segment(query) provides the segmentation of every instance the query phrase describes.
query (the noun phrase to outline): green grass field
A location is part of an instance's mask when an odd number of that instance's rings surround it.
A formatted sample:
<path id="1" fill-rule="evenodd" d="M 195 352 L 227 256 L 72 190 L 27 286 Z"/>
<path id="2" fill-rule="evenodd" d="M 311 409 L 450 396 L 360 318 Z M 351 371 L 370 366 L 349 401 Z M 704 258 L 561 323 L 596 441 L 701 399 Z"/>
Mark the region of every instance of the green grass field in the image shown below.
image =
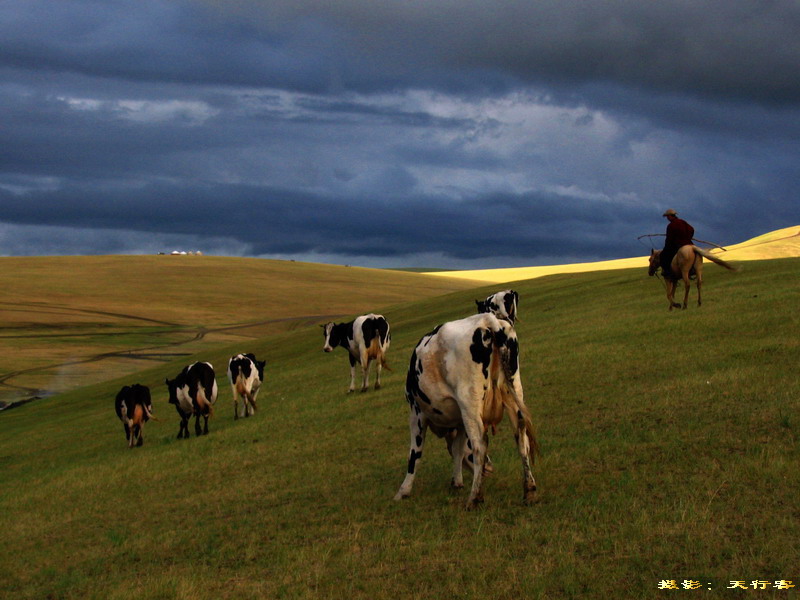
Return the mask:
<path id="1" fill-rule="evenodd" d="M 521 367 L 526 398 L 537 426 L 542 455 L 534 467 L 540 494 L 534 506 L 521 505 L 521 471 L 509 428 L 502 424 L 489 445 L 496 472 L 485 483 L 486 504 L 475 513 L 462 510 L 466 492 L 449 491 L 450 467 L 444 443 L 430 434 L 411 499 L 391 500 L 404 477 L 408 448 L 407 407 L 402 393 L 409 354 L 420 337 L 439 323 L 474 313 L 474 300 L 505 286 L 455 290 L 414 301 L 408 288 L 378 307 L 391 322 L 393 338 L 383 390 L 346 395 L 350 372 L 344 351 L 323 355 L 319 326 L 300 322 L 290 330 L 207 343 L 205 349 L 118 379 L 100 382 L 0 413 L 0 597 L 97 599 L 416 598 L 527 598 L 794 597 L 800 588 L 798 439 L 799 259 L 748 262 L 738 275 L 709 265 L 705 270 L 704 307 L 668 312 L 662 288 L 641 269 L 554 276 L 512 284 L 520 294 Z M 166 401 L 165 379 L 194 359 L 210 360 L 217 368 L 220 396 L 208 436 L 177 441 L 178 417 Z M 254 418 L 235 421 L 224 369 L 229 355 L 245 349 L 267 360 L 266 379 Z M 144 447 L 128 450 L 112 401 L 119 387 L 135 381 L 151 386 L 158 422 L 147 423 Z M 308 287 L 303 292 L 321 296 L 349 283 L 347 272 Z M 62 300 L 43 284 L 41 300 L 57 304 Z M 701 589 L 659 590 L 664 581 Z M 750 592 L 727 589 L 733 581 L 744 581 Z M 798 587 L 779 591 L 774 583 L 789 580 Z"/>

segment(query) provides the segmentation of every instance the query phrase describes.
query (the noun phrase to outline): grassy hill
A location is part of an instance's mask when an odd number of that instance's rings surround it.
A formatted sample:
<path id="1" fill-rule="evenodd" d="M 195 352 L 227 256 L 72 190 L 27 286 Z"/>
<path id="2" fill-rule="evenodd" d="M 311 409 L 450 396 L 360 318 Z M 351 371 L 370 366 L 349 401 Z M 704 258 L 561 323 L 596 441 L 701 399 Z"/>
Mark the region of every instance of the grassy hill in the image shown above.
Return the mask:
<path id="1" fill-rule="evenodd" d="M 135 373 L 151 363 L 164 363 L 219 343 L 247 343 L 262 336 L 418 298 L 436 296 L 450 291 L 474 287 L 474 282 L 381 270 L 268 260 L 193 256 L 0 257 L 0 289 L 4 290 L 0 305 L 0 402 L 61 392 L 108 379 L 112 373 Z"/>
<path id="2" fill-rule="evenodd" d="M 0 413 L 0 598 L 236 598 L 656 598 L 661 581 L 699 582 L 706 598 L 730 598 L 730 581 L 791 580 L 799 587 L 798 446 L 800 389 L 796 372 L 800 325 L 797 314 L 799 258 L 753 262 L 738 274 L 707 268 L 703 308 L 668 312 L 661 287 L 640 269 L 559 275 L 513 283 L 521 295 L 519 333 L 525 395 L 537 425 L 543 453 L 535 468 L 540 494 L 534 507 L 521 506 L 521 473 L 510 430 L 502 425 L 489 446 L 496 472 L 486 483 L 486 507 L 472 514 L 462 511 L 465 494 L 449 492 L 450 467 L 444 444 L 430 434 L 412 498 L 399 503 L 391 500 L 404 475 L 408 449 L 407 406 L 403 398 L 405 368 L 415 342 L 436 324 L 473 313 L 475 301 L 498 287 L 457 290 L 407 303 L 390 299 L 381 310 L 392 323 L 393 339 L 383 390 L 347 396 L 348 366 L 344 351 L 323 355 L 318 326 L 298 321 L 292 330 L 207 344 L 192 354 L 110 381 L 99 383 Z M 178 417 L 167 403 L 163 380 L 194 359 L 209 360 L 218 367 L 220 398 L 209 436 L 177 441 Z M 257 415 L 235 422 L 221 366 L 233 352 L 246 349 L 269 361 Z M 118 388 L 135 380 L 152 387 L 158 421 L 147 424 L 144 447 L 129 451 L 111 404 Z M 154 309 L 146 318 L 178 321 L 180 310 L 162 316 Z M 789 591 L 758 591 L 759 597 L 781 597 Z M 331 290 L 316 283 L 320 297 Z"/>

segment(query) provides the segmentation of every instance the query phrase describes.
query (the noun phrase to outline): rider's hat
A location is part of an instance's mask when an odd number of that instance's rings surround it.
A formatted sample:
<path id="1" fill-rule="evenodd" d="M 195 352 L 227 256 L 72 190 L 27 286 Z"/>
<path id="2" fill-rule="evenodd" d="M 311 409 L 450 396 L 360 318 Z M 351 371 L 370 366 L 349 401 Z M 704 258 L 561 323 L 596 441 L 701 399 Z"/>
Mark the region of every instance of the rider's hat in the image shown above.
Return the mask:
<path id="1" fill-rule="evenodd" d="M 664 217 L 671 216 L 677 216 L 677 212 L 673 209 L 670 208 L 665 211 L 662 216 Z"/>

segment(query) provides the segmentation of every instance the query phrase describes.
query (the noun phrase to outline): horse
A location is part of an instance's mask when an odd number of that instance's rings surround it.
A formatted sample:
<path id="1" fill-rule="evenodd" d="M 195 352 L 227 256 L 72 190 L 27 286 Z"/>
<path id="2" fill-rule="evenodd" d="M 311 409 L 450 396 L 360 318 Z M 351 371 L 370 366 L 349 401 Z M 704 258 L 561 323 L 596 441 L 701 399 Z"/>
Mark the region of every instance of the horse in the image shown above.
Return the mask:
<path id="1" fill-rule="evenodd" d="M 710 253 L 694 245 L 689 244 L 681 247 L 673 258 L 670 266 L 671 274 L 662 273 L 666 284 L 666 294 L 670 305 L 669 310 L 676 308 L 687 308 L 690 286 L 690 274 L 693 267 L 696 280 L 698 308 L 702 303 L 701 293 L 702 283 L 702 269 L 703 257 L 730 270 L 737 272 L 738 268 Z M 661 250 L 651 250 L 648 275 L 655 275 L 660 265 Z M 683 304 L 675 303 L 674 296 L 678 280 L 683 280 L 685 290 Z"/>

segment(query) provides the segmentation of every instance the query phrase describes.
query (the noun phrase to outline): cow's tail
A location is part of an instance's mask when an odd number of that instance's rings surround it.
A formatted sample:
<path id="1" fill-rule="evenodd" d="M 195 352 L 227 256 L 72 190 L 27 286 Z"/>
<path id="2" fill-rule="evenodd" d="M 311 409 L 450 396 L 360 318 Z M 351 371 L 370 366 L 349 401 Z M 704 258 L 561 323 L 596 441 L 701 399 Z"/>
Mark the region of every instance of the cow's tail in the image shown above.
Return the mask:
<path id="1" fill-rule="evenodd" d="M 239 368 L 236 376 L 234 386 L 238 395 L 241 396 L 246 396 L 246 388 L 243 374 Z"/>
<path id="2" fill-rule="evenodd" d="M 693 245 L 692 247 L 695 252 L 701 256 L 729 270 L 735 271 L 739 271 L 741 269 L 739 267 L 734 265 L 703 249 Z"/>
<path id="3" fill-rule="evenodd" d="M 213 404 L 208 395 L 205 387 L 201 384 L 198 390 L 196 403 L 198 408 L 200 409 L 200 414 L 207 414 L 208 418 L 214 417 L 213 416 L 214 409 Z M 213 396 L 213 390 L 211 395 Z"/>
<path id="4" fill-rule="evenodd" d="M 381 354 L 380 361 L 381 359 L 381 366 L 391 372 L 393 371 L 386 361 L 386 352 L 391 342 L 391 335 L 387 324 L 387 328 L 385 333 L 380 336 Z"/>
<path id="5" fill-rule="evenodd" d="M 145 404 L 143 406 L 145 411 L 146 419 L 145 418 L 146 422 L 148 420 L 159 421 L 159 419 L 153 415 L 152 409 Z"/>
<path id="6" fill-rule="evenodd" d="M 517 419 L 517 425 L 518 431 L 514 433 L 517 436 L 525 435 L 528 439 L 528 453 L 532 466 L 535 461 L 535 456 L 540 454 L 540 448 L 538 443 L 535 429 L 530 412 L 524 401 L 517 392 L 515 385 L 515 377 L 519 377 L 516 355 L 515 356 L 506 345 L 501 351 L 501 361 L 505 377 L 505 383 L 508 394 L 514 403 L 509 408 L 515 411 Z"/>

